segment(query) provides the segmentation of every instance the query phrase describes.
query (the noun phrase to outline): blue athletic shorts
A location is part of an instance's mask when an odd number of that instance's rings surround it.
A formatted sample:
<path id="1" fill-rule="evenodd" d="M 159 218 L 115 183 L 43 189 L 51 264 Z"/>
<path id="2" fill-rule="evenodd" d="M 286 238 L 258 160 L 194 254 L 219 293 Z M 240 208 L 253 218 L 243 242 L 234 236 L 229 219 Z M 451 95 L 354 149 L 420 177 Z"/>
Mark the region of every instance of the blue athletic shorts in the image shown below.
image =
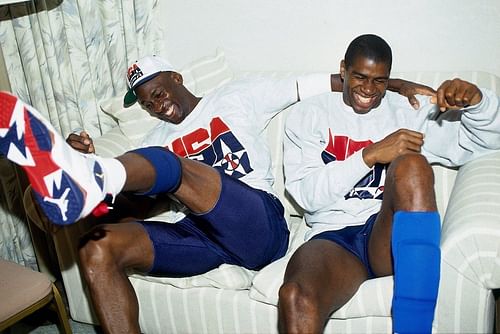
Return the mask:
<path id="1" fill-rule="evenodd" d="M 365 224 L 357 226 L 350 226 L 339 230 L 322 232 L 312 237 L 311 240 L 318 239 L 329 240 L 339 245 L 353 254 L 361 261 L 367 270 L 369 279 L 375 277 L 369 262 L 368 251 L 368 244 L 373 226 L 377 217 L 377 213 L 368 218 Z"/>
<path id="2" fill-rule="evenodd" d="M 288 246 L 289 232 L 284 216 L 284 208 L 276 197 L 264 191 L 255 189 L 236 179 L 221 173 L 221 180 L 222 184 L 220 197 L 214 208 L 207 213 L 198 215 L 194 214 L 189 214 L 182 220 L 174 224 L 159 222 L 143 221 L 139 222 L 144 226 L 154 246 L 154 263 L 149 274 L 176 277 L 190 276 L 204 273 L 219 266 L 223 263 L 239 265 L 252 270 L 258 270 L 285 254 Z"/>

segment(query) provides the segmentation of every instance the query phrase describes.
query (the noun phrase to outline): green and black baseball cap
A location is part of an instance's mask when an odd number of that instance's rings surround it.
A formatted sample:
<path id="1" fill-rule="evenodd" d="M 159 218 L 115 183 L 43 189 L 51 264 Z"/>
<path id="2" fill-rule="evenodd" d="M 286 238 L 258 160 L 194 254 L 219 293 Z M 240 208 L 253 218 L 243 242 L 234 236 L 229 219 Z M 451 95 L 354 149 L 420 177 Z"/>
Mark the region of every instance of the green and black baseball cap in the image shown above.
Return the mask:
<path id="1" fill-rule="evenodd" d="M 152 56 L 147 56 L 137 60 L 128 67 L 127 74 L 127 79 L 128 91 L 124 97 L 124 106 L 127 107 L 132 105 L 138 100 L 134 90 L 136 88 L 140 85 L 152 79 L 162 72 L 176 71 L 172 65 L 166 60 L 158 56 L 154 55 Z"/>

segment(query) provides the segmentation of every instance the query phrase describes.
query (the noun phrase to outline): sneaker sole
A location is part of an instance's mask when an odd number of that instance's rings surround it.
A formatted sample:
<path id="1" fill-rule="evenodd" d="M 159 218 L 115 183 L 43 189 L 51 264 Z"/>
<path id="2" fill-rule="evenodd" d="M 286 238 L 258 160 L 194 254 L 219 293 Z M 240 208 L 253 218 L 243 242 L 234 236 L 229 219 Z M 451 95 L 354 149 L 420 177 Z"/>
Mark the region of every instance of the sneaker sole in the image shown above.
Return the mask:
<path id="1" fill-rule="evenodd" d="M 0 151 L 5 157 L 23 168 L 32 186 L 34 196 L 43 212 L 52 223 L 59 225 L 66 225 L 71 224 L 78 220 L 83 209 L 85 201 L 85 195 L 78 183 L 57 161 L 54 157 L 54 150 L 58 141 L 63 140 L 51 125 L 42 121 L 43 117 L 32 107 L 24 103 L 16 97 L 6 92 L 0 92 Z"/>

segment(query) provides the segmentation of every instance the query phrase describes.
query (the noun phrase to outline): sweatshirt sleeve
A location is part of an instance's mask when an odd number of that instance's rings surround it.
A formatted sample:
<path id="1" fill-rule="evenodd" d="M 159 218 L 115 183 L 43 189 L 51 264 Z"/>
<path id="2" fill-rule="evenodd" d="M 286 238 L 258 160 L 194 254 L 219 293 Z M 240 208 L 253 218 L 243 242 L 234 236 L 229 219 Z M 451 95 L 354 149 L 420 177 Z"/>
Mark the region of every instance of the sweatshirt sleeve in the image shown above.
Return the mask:
<path id="1" fill-rule="evenodd" d="M 327 92 L 331 91 L 330 74 L 319 73 L 300 76 L 292 76 L 279 78 L 267 77 L 250 77 L 244 80 L 234 83 L 231 89 L 244 92 L 242 99 L 244 99 L 249 110 L 254 110 L 256 119 L 264 125 L 273 117 L 284 109 L 305 98 Z"/>
<path id="2" fill-rule="evenodd" d="M 336 202 L 347 194 L 361 178 L 367 174 L 370 170 L 363 160 L 361 150 L 342 161 L 335 161 L 325 164 L 321 157 L 325 145 L 324 136 L 319 131 L 326 128 L 320 123 L 327 121 L 318 116 L 321 111 L 303 102 L 294 107 L 287 120 L 285 131 L 284 148 L 284 160 L 286 184 L 286 189 L 303 209 L 312 214 L 318 211 L 327 210 L 334 207 Z"/>
<path id="3" fill-rule="evenodd" d="M 477 104 L 466 108 L 457 112 L 447 112 L 443 114 L 437 120 L 429 122 L 426 136 L 424 140 L 423 152 L 431 162 L 437 162 L 449 166 L 459 166 L 473 159 L 496 150 L 500 150 L 500 104 L 499 97 L 489 90 L 482 89 L 482 100 Z"/>
<path id="4" fill-rule="evenodd" d="M 300 100 L 301 100 L 327 92 L 331 92 L 331 75 L 323 73 L 318 73 L 305 76 L 306 75 L 297 77 L 298 96 Z"/>

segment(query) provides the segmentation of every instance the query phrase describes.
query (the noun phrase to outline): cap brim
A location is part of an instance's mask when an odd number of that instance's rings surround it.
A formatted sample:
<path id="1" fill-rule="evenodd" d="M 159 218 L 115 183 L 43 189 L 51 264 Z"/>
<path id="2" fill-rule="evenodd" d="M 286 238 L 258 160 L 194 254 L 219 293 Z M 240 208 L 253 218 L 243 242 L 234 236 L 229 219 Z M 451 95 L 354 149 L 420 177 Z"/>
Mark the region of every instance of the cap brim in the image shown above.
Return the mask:
<path id="1" fill-rule="evenodd" d="M 123 102 L 124 106 L 124 107 L 128 107 L 136 103 L 137 101 L 137 97 L 135 94 L 134 90 L 131 88 L 131 90 L 130 88 L 126 94 L 125 94 Z"/>
<path id="2" fill-rule="evenodd" d="M 137 97 L 134 91 L 134 89 L 147 82 L 159 75 L 162 72 L 156 72 L 147 77 L 144 78 L 137 84 L 132 88 L 130 88 L 124 97 L 124 107 L 128 107 L 132 105 L 137 102 Z"/>

